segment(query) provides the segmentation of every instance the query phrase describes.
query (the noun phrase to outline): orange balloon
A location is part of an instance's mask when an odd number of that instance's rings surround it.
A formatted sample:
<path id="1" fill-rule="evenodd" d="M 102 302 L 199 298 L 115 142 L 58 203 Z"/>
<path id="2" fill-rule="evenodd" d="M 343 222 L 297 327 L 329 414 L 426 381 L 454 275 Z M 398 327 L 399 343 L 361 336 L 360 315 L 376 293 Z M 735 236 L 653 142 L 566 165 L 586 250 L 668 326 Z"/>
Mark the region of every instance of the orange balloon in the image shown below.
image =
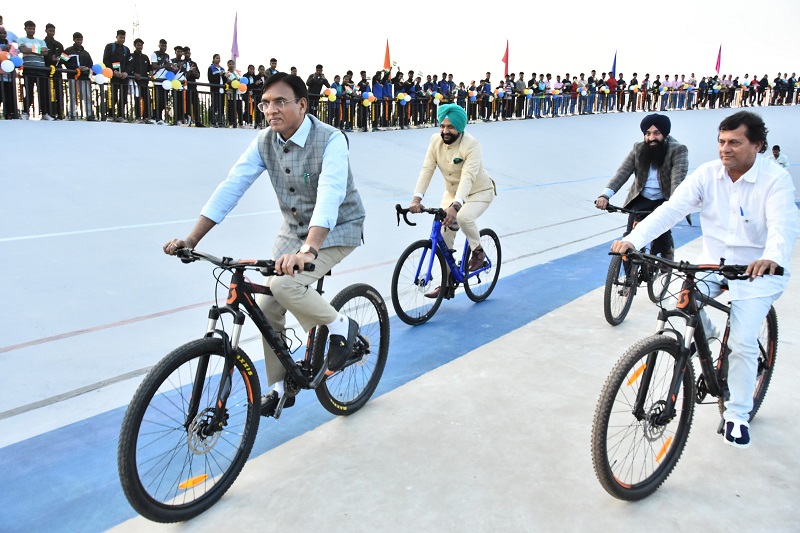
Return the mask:
<path id="1" fill-rule="evenodd" d="M 5 51 L 0 51 L 0 61 L 6 60 L 11 58 L 10 57 L 9 54 Z"/>
<path id="2" fill-rule="evenodd" d="M 106 67 L 102 70 L 102 74 L 107 78 L 112 78 L 113 74 L 113 72 L 111 68 Z"/>
<path id="3" fill-rule="evenodd" d="M 372 102 L 373 102 L 377 99 L 374 95 L 370 95 L 369 97 L 369 101 Z"/>
<path id="4" fill-rule="evenodd" d="M 239 91 L 243 93 L 247 91 L 248 86 L 243 84 L 239 84 L 238 89 Z"/>

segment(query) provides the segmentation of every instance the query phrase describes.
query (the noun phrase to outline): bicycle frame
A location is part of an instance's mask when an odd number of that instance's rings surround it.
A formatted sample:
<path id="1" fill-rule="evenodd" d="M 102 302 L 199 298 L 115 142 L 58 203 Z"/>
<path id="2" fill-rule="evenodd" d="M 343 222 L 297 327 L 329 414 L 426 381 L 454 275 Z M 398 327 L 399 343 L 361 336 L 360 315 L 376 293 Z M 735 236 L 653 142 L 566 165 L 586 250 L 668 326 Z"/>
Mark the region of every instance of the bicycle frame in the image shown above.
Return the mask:
<path id="1" fill-rule="evenodd" d="M 287 372 L 287 378 L 303 389 L 316 389 L 325 377 L 325 371 L 320 371 L 315 375 L 307 374 L 300 365 L 295 364 L 288 346 L 269 324 L 268 320 L 254 300 L 253 294 L 271 294 L 268 287 L 250 282 L 244 275 L 245 267 L 233 268 L 226 305 L 222 307 L 213 305 L 209 311 L 207 328 L 205 337 L 219 336 L 223 339 L 226 352 L 223 370 L 224 378 L 217 393 L 217 405 L 225 406 L 230 389 L 231 376 L 234 371 L 234 362 L 231 355 L 237 352 L 242 328 L 248 314 L 256 326 Z M 233 328 L 230 336 L 223 330 L 217 329 L 217 323 L 223 314 L 230 314 L 233 318 Z M 187 412 L 186 427 L 196 417 L 199 407 L 199 395 L 193 395 Z M 195 378 L 194 390 L 200 390 L 206 374 L 208 359 L 198 366 Z M 311 368 L 309 359 L 312 353 L 315 332 L 316 328 L 312 328 L 308 335 L 306 346 L 306 359 L 309 363 L 307 369 Z M 217 410 L 208 427 L 210 431 L 223 425 L 224 410 Z M 317 283 L 317 291 L 322 293 L 322 277 Z M 247 368 L 249 375 L 255 370 Z"/>
<path id="2" fill-rule="evenodd" d="M 432 279 L 432 271 L 436 253 L 434 252 L 438 250 L 442 253 L 451 275 L 456 284 L 464 283 L 468 278 L 473 277 L 492 267 L 491 260 L 487 257 L 487 265 L 477 270 L 470 272 L 467 269 L 467 262 L 469 251 L 468 241 L 466 239 L 461 258 L 460 267 L 456 262 L 451 250 L 447 246 L 441 233 L 443 223 L 438 213 L 434 216 L 434 220 L 429 238 L 432 252 L 427 259 L 423 254 L 416 272 L 416 279 L 421 280 L 426 284 Z M 425 275 L 424 280 L 420 276 L 423 270 L 425 268 Z"/>

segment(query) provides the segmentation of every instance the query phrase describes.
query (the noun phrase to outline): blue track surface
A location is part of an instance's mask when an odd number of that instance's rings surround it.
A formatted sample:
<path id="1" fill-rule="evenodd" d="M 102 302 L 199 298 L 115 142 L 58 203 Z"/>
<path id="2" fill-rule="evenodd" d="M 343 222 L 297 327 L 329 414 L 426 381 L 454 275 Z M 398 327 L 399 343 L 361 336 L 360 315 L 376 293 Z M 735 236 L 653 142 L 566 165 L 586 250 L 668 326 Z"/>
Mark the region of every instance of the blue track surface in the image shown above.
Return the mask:
<path id="1" fill-rule="evenodd" d="M 3 473 L 3 482 L 0 486 L 0 528 L 4 531 L 90 532 L 103 531 L 135 516 L 122 492 L 117 474 L 116 452 L 118 433 L 125 409 L 120 408 L 4 448 L 0 452 L 0 469 Z M 530 268 L 501 279 L 490 298 L 479 304 L 474 304 L 463 295 L 445 302 L 431 321 L 413 329 L 393 317 L 391 324 L 391 344 L 388 362 L 376 396 L 392 390 L 491 341 L 522 326 L 602 285 L 608 268 L 608 243 L 557 260 Z M 318 405 L 315 395 L 303 394 L 298 397 L 297 405 L 285 413 L 281 420 L 263 419 L 251 457 L 255 457 L 334 418 Z M 673 229 L 676 248 L 700 236 L 700 227 L 683 224 Z M 453 320 L 469 313 L 469 321 Z M 602 312 L 599 300 L 598 313 Z"/>

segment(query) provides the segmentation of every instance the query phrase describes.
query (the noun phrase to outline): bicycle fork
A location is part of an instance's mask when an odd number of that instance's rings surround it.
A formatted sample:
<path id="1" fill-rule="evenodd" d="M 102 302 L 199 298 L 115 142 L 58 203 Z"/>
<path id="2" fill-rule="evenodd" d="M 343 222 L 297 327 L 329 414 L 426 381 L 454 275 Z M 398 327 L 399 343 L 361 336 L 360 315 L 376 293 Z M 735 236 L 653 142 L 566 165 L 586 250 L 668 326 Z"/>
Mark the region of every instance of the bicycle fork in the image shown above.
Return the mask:
<path id="1" fill-rule="evenodd" d="M 204 422 L 199 430 L 202 435 L 207 437 L 220 430 L 227 424 L 227 413 L 225 408 L 232 386 L 232 377 L 235 367 L 233 355 L 237 350 L 242 328 L 245 318 L 243 313 L 225 309 L 234 315 L 234 325 L 231 338 L 223 331 L 215 329 L 220 316 L 220 310 L 215 304 L 209 311 L 209 318 L 205 337 L 211 337 L 218 333 L 223 340 L 224 362 L 222 375 L 216 395 L 216 408 L 210 419 Z M 199 406 L 208 371 L 210 356 L 206 355 L 200 358 L 196 372 L 184 427 L 188 430 L 195 422 L 199 413 Z"/>

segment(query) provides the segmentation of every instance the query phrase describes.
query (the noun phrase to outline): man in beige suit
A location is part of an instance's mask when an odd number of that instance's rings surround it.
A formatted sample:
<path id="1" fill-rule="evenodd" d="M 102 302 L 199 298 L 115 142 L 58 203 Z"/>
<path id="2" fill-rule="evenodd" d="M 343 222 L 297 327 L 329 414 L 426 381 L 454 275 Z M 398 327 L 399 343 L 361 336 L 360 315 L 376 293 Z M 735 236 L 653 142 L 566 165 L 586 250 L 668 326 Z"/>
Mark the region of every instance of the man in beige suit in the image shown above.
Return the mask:
<path id="1" fill-rule="evenodd" d="M 438 107 L 437 115 L 440 126 L 440 135 L 433 135 L 430 142 L 415 189 L 414 195 L 409 209 L 413 213 L 419 213 L 423 209 L 422 200 L 437 166 L 444 177 L 445 189 L 441 204 L 446 214 L 442 231 L 447 246 L 452 249 L 458 227 L 463 229 L 472 252 L 468 270 L 473 271 L 483 267 L 485 255 L 480 245 L 479 229 L 476 222 L 477 218 L 486 210 L 496 194 L 495 183 L 483 167 L 480 142 L 464 131 L 467 123 L 467 116 L 465 110 L 456 104 L 443 104 Z M 425 295 L 432 298 L 438 297 L 439 288 Z"/>

